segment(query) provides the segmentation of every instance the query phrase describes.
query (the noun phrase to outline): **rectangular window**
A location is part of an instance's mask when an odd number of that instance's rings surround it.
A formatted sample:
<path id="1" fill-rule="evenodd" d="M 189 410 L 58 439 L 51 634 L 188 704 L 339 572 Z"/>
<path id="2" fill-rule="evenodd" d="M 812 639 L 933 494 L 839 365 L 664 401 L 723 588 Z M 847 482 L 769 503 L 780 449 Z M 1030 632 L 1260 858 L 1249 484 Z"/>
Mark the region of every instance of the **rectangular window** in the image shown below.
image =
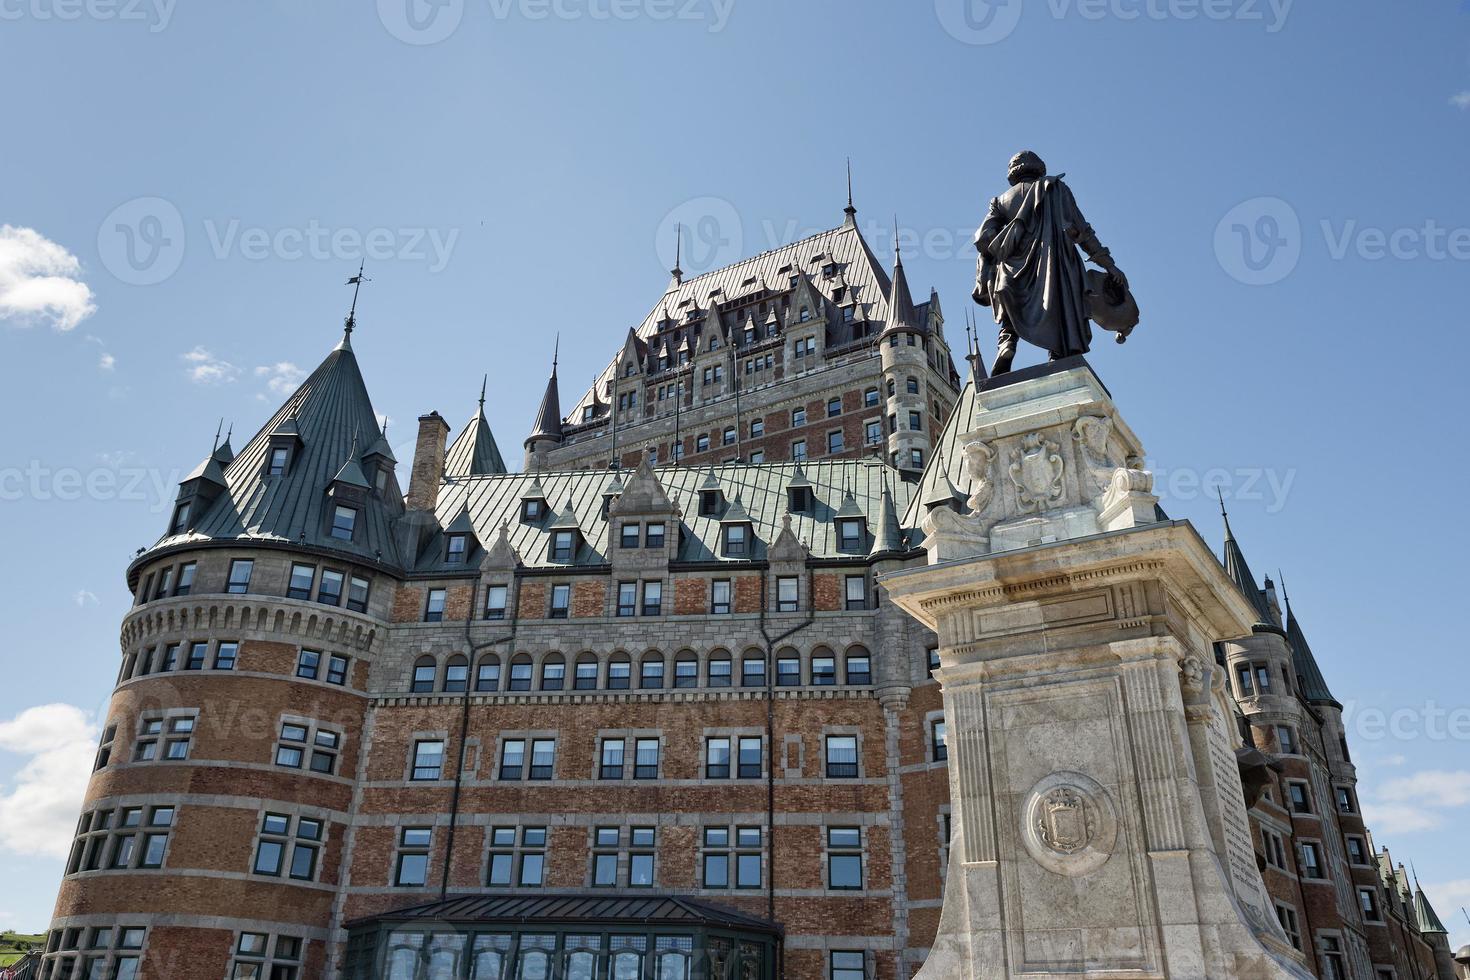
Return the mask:
<path id="1" fill-rule="evenodd" d="M 738 557 L 746 557 L 748 550 L 748 530 L 745 524 L 730 524 L 725 527 L 725 552 L 727 556 Z"/>
<path id="2" fill-rule="evenodd" d="M 500 620 L 505 618 L 507 605 L 508 587 L 504 585 L 494 585 L 486 587 L 485 620 Z"/>
<path id="3" fill-rule="evenodd" d="M 432 830 L 426 827 L 405 827 L 400 829 L 398 852 L 393 885 L 411 887 L 426 885 Z"/>
<path id="4" fill-rule="evenodd" d="M 267 813 L 263 819 L 251 871 L 258 874 L 278 877 L 284 875 L 295 880 L 310 880 L 314 878 L 322 837 L 323 826 L 321 821 L 310 818 Z"/>
<path id="5" fill-rule="evenodd" d="M 731 660 L 727 657 L 717 657 L 710 660 L 708 664 L 708 683 L 710 687 L 732 687 Z"/>
<path id="6" fill-rule="evenodd" d="M 639 547 L 640 539 L 640 525 L 635 522 L 630 522 L 622 525 L 620 539 L 620 547 L 626 549 L 634 549 Z"/>
<path id="7" fill-rule="evenodd" d="M 811 684 L 821 686 L 836 686 L 836 671 L 835 656 L 813 656 L 811 663 Z"/>
<path id="8" fill-rule="evenodd" d="M 302 649 L 298 655 L 298 661 L 296 669 L 296 677 L 306 679 L 316 679 L 319 675 L 322 654 L 317 651 Z"/>
<path id="9" fill-rule="evenodd" d="M 1281 926 L 1294 947 L 1299 950 L 1301 949 L 1301 936 L 1297 916 L 1295 910 L 1288 906 L 1281 903 L 1276 903 L 1275 907 Z"/>
<path id="10" fill-rule="evenodd" d="M 571 531 L 555 531 L 553 535 L 552 548 L 552 560 L 562 562 L 569 562 L 573 560 L 575 553 L 575 534 Z"/>
<path id="11" fill-rule="evenodd" d="M 742 687 L 764 687 L 766 682 L 765 659 L 758 655 L 747 655 L 742 660 Z"/>
<path id="12" fill-rule="evenodd" d="M 476 692 L 490 692 L 497 691 L 499 687 L 500 665 L 498 658 L 491 657 L 481 661 L 477 668 L 475 686 Z"/>
<path id="13" fill-rule="evenodd" d="M 805 425 L 807 420 L 805 407 L 800 407 L 792 410 L 791 417 L 791 423 L 792 427 L 796 427 Z"/>
<path id="14" fill-rule="evenodd" d="M 847 610 L 862 610 L 867 609 L 866 580 L 864 575 L 850 575 L 845 577 L 845 605 Z M 843 522 L 846 523 L 857 524 L 857 522 Z"/>
<path id="15" fill-rule="evenodd" d="M 267 475 L 272 476 L 283 475 L 286 469 L 289 457 L 289 448 L 277 446 L 271 449 Z"/>
<path id="16" fill-rule="evenodd" d="M 913 469 L 922 469 L 924 464 L 924 459 L 923 450 L 915 448 L 910 450 L 910 464 Z"/>
<path id="17" fill-rule="evenodd" d="M 648 523 L 645 528 L 644 547 L 648 549 L 663 549 L 666 539 L 665 534 L 666 526 L 663 522 Z"/>
<path id="18" fill-rule="evenodd" d="M 661 689 L 664 685 L 664 662 L 660 657 L 650 656 L 642 661 L 640 671 L 640 689 Z"/>
<path id="19" fill-rule="evenodd" d="M 843 452 L 844 446 L 843 434 L 840 430 L 827 433 L 827 452 L 830 454 L 839 454 Z"/>
<path id="20" fill-rule="evenodd" d="M 635 615 L 637 606 L 637 582 L 619 582 L 618 587 L 618 595 L 616 615 L 620 617 L 631 617 Z"/>
<path id="21" fill-rule="evenodd" d="M 841 414 L 842 408 L 841 399 L 838 397 L 832 397 L 827 401 L 826 408 L 826 413 L 827 417 L 835 417 Z"/>
<path id="22" fill-rule="evenodd" d="M 543 883 L 547 841 L 547 831 L 545 827 L 521 827 L 518 884 L 524 887 L 540 887 Z"/>
<path id="23" fill-rule="evenodd" d="M 638 738 L 635 744 L 635 764 L 634 779 L 658 779 L 659 769 L 660 744 L 657 738 Z"/>
<path id="24" fill-rule="evenodd" d="M 190 594 L 196 571 L 196 562 L 184 563 L 180 568 L 177 586 L 174 591 L 174 596 L 184 596 Z"/>
<path id="25" fill-rule="evenodd" d="M 1349 814 L 1353 814 L 1357 812 L 1356 802 L 1352 791 L 1349 787 L 1339 786 L 1335 788 L 1335 793 L 1338 809 L 1340 813 Z"/>
<path id="26" fill-rule="evenodd" d="M 931 729 L 932 751 L 932 759 L 936 762 L 942 762 L 947 761 L 947 727 L 945 722 L 941 720 L 933 723 Z"/>
<path id="27" fill-rule="evenodd" d="M 1378 922 L 1382 920 L 1379 910 L 1376 890 L 1370 887 L 1358 889 L 1359 902 L 1365 920 L 1371 922 Z"/>
<path id="28" fill-rule="evenodd" d="M 1254 689 L 1252 677 L 1252 670 L 1250 664 L 1237 664 L 1236 675 L 1238 693 L 1241 698 L 1254 696 Z"/>
<path id="29" fill-rule="evenodd" d="M 288 597 L 293 599 L 306 600 L 310 599 L 315 576 L 315 565 L 296 563 L 292 565 L 288 586 Z"/>
<path id="30" fill-rule="evenodd" d="M 871 666 L 871 659 L 867 654 L 848 654 L 846 662 L 846 683 L 853 685 L 866 685 L 872 683 Z"/>
<path id="31" fill-rule="evenodd" d="M 706 753 L 705 772 L 706 778 L 715 779 L 729 778 L 731 771 L 731 740 L 727 737 L 712 737 L 706 739 Z"/>
<path id="32" fill-rule="evenodd" d="M 864 424 L 864 441 L 865 445 L 870 446 L 877 445 L 883 441 L 883 434 L 881 420 L 868 420 Z"/>
<path id="33" fill-rule="evenodd" d="M 652 827 L 632 827 L 630 831 L 630 844 L 633 849 L 629 856 L 629 870 L 628 883 L 629 887 L 653 887 L 655 881 L 654 872 L 656 830 Z"/>
<path id="34" fill-rule="evenodd" d="M 624 740 L 620 738 L 607 738 L 602 741 L 599 771 L 599 778 L 606 780 L 619 780 L 623 778 L 624 762 Z"/>
<path id="35" fill-rule="evenodd" d="M 1308 814 L 1312 813 L 1309 790 L 1305 782 L 1288 782 L 1288 792 L 1290 800 L 1291 811 L 1298 814 Z"/>
<path id="36" fill-rule="evenodd" d="M 776 686 L 801 686 L 801 674 L 800 659 L 793 657 L 782 657 L 777 659 L 777 667 Z"/>
<path id="37" fill-rule="evenodd" d="M 749 433 L 752 438 L 760 437 L 764 435 L 764 419 L 753 419 L 749 425 Z"/>
<path id="38" fill-rule="evenodd" d="M 626 690 L 631 688 L 631 662 L 624 658 L 611 660 L 608 666 L 607 685 L 608 689 Z"/>
<path id="39" fill-rule="evenodd" d="M 430 781 L 442 778 L 444 755 L 444 742 L 440 740 L 421 740 L 415 743 L 411 779 L 418 781 Z"/>
<path id="40" fill-rule="evenodd" d="M 207 642 L 193 642 L 183 669 L 190 670 L 202 670 L 205 665 L 208 647 Z"/>
<path id="41" fill-rule="evenodd" d="M 346 684 L 349 658 L 338 655 L 331 655 L 329 659 L 326 680 L 330 683 L 341 686 Z"/>
<path id="42" fill-rule="evenodd" d="M 367 609 L 370 586 L 369 579 L 353 575 L 350 579 L 347 606 L 349 610 L 366 613 Z"/>
<path id="43" fill-rule="evenodd" d="M 862 850 L 860 829 L 856 827 L 828 827 L 827 832 L 828 888 L 843 890 L 858 890 L 862 888 Z"/>
<path id="44" fill-rule="evenodd" d="M 349 541 L 353 539 L 357 517 L 357 512 L 355 508 L 339 504 L 334 506 L 332 521 L 329 533 L 332 538 Z"/>
<path id="45" fill-rule="evenodd" d="M 1280 752 L 1284 754 L 1297 754 L 1298 749 L 1294 729 L 1285 725 L 1277 725 L 1276 734 Z"/>
<path id="46" fill-rule="evenodd" d="M 758 736 L 739 737 L 738 743 L 737 770 L 738 779 L 757 779 L 762 775 L 762 739 Z"/>
<path id="47" fill-rule="evenodd" d="M 176 643 L 165 646 L 163 657 L 159 668 L 160 672 L 177 670 L 178 662 L 181 646 L 181 644 Z"/>
<path id="48" fill-rule="evenodd" d="M 598 682 L 598 664 L 596 660 L 588 659 L 579 659 L 574 668 L 574 682 L 573 686 L 575 690 L 595 690 Z"/>
<path id="49" fill-rule="evenodd" d="M 448 535 L 446 539 L 446 564 L 463 564 L 465 560 L 467 551 L 467 535 L 460 533 Z"/>
<path id="50" fill-rule="evenodd" d="M 846 735 L 828 735 L 825 740 L 825 748 L 826 776 L 830 778 L 857 778 L 859 772 L 856 736 Z"/>
<path id="51" fill-rule="evenodd" d="M 158 579 L 156 590 L 154 596 L 155 599 L 160 599 L 168 596 L 173 584 L 175 569 L 171 566 L 164 569 Z"/>
<path id="52" fill-rule="evenodd" d="M 181 534 L 188 530 L 191 507 L 190 502 L 184 502 L 176 506 L 170 528 L 172 534 Z"/>
<path id="53" fill-rule="evenodd" d="M 711 582 L 711 595 L 712 599 L 711 610 L 712 614 L 727 614 L 731 612 L 731 581 L 727 579 L 718 579 Z"/>
<path id="54" fill-rule="evenodd" d="M 803 438 L 795 441 L 791 444 L 791 457 L 793 461 L 800 462 L 807 460 L 807 453 L 806 442 Z"/>
<path id="55" fill-rule="evenodd" d="M 237 659 L 238 651 L 238 643 L 231 641 L 221 641 L 216 645 L 214 663 L 214 669 L 221 670 L 233 670 Z"/>
<path id="56" fill-rule="evenodd" d="M 1302 876 L 1306 878 L 1319 879 L 1324 876 L 1322 867 L 1320 845 L 1313 842 L 1301 842 Z"/>
<path id="57" fill-rule="evenodd" d="M 835 951 L 830 952 L 829 975 L 830 980 L 864 980 L 868 976 L 865 965 L 865 954 L 861 951 Z"/>
<path id="58" fill-rule="evenodd" d="M 501 764 L 499 771 L 499 779 L 508 781 L 519 780 L 523 777 L 525 761 L 525 739 L 507 739 L 502 742 Z"/>
<path id="59" fill-rule="evenodd" d="M 724 889 L 730 887 L 730 834 L 727 827 L 706 827 L 704 831 L 703 884 L 706 889 Z"/>
<path id="60" fill-rule="evenodd" d="M 231 562 L 229 572 L 226 591 L 230 594 L 243 594 L 248 593 L 253 570 L 253 559 L 236 559 Z"/>
<path id="61" fill-rule="evenodd" d="M 1262 844 L 1267 864 L 1280 870 L 1286 870 L 1285 853 L 1281 836 L 1275 832 L 1262 828 Z"/>
<path id="62" fill-rule="evenodd" d="M 778 577 L 777 582 L 777 612 L 793 612 L 798 610 L 798 579 L 794 577 Z"/>
<path id="63" fill-rule="evenodd" d="M 643 588 L 642 615 L 647 616 L 660 616 L 662 609 L 662 582 L 644 582 Z"/>
<path id="64" fill-rule="evenodd" d="M 592 887 L 615 887 L 617 883 L 618 851 L 621 835 L 617 827 L 598 827 L 594 832 L 594 849 L 592 857 Z"/>
<path id="65" fill-rule="evenodd" d="M 550 618 L 555 619 L 563 619 L 568 618 L 570 595 L 570 585 L 564 584 L 552 585 L 551 595 Z"/>
<path id="66" fill-rule="evenodd" d="M 555 759 L 556 743 L 554 739 L 534 739 L 531 745 L 531 761 L 529 778 L 533 780 L 549 780 L 553 778 Z"/>
<path id="67" fill-rule="evenodd" d="M 428 589 L 424 618 L 424 622 L 438 622 L 443 620 L 446 606 L 446 589 Z"/>
<path id="68" fill-rule="evenodd" d="M 1350 862 L 1355 865 L 1365 865 L 1369 864 L 1366 845 L 1363 838 L 1355 836 L 1347 836 L 1346 841 L 1348 854 Z"/>
<path id="69" fill-rule="evenodd" d="M 680 659 L 675 661 L 675 675 L 674 684 L 675 688 L 693 688 L 698 686 L 698 662 L 693 659 Z"/>
<path id="70" fill-rule="evenodd" d="M 341 598 L 345 577 L 343 572 L 329 569 L 323 569 L 318 587 L 317 598 L 319 603 L 335 607 L 341 605 Z"/>
<path id="71" fill-rule="evenodd" d="M 760 464 L 764 463 L 765 450 L 757 449 L 751 451 L 749 455 L 749 462 L 752 464 Z"/>

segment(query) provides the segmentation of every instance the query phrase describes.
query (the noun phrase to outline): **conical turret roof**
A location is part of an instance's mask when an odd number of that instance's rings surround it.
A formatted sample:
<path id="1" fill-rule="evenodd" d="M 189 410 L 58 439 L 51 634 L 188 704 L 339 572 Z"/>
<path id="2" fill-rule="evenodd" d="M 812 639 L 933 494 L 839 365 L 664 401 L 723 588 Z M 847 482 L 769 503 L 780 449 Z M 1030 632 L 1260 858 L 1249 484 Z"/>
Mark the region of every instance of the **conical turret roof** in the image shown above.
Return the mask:
<path id="1" fill-rule="evenodd" d="M 1233 534 L 1228 518 L 1224 513 L 1222 503 L 1222 516 L 1224 521 L 1225 533 L 1223 564 L 1226 572 L 1247 599 L 1258 616 L 1257 625 L 1275 626 L 1264 594 L 1250 570 L 1242 551 Z"/>
<path id="2" fill-rule="evenodd" d="M 527 446 L 536 440 L 549 439 L 560 442 L 563 436 L 562 417 L 560 409 L 556 359 L 554 357 L 552 369 L 531 433 L 525 441 Z"/>
<path id="3" fill-rule="evenodd" d="M 869 553 L 870 558 L 885 554 L 896 554 L 904 551 L 903 540 L 891 491 L 885 478 L 883 486 L 879 510 L 873 543 Z"/>
<path id="4" fill-rule="evenodd" d="M 1413 904 L 1418 928 L 1421 933 L 1447 934 L 1449 932 L 1433 908 L 1416 878 L 1413 899 Z"/>
<path id="5" fill-rule="evenodd" d="M 1288 641 L 1292 651 L 1294 670 L 1298 676 L 1301 693 L 1309 702 L 1330 704 L 1341 710 L 1342 706 L 1332 694 L 1294 614 L 1288 596 L 1286 600 L 1287 612 L 1286 628 Z"/>
<path id="6" fill-rule="evenodd" d="M 903 330 L 915 332 L 924 332 L 913 303 L 901 258 L 901 254 L 895 241 L 894 269 L 891 279 L 888 307 L 888 316 L 885 322 L 884 332 Z"/>
<path id="7" fill-rule="evenodd" d="M 501 474 L 508 472 L 507 468 L 484 414 L 484 394 L 482 389 L 481 401 L 476 412 L 452 443 L 446 455 L 445 466 L 445 475 L 449 477 Z"/>

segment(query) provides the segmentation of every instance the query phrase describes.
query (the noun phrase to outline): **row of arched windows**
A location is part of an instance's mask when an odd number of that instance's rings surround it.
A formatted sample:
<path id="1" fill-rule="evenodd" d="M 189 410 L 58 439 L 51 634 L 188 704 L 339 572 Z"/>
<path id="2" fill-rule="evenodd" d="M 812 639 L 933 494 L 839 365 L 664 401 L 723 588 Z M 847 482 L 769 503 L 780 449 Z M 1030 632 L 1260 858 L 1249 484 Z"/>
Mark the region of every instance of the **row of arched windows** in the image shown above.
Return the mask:
<path id="1" fill-rule="evenodd" d="M 558 652 L 549 652 L 534 658 L 528 653 L 515 654 L 507 661 L 495 653 L 483 654 L 472 666 L 466 654 L 454 654 L 443 660 L 424 654 L 413 665 L 409 687 L 410 693 L 502 692 L 689 689 L 693 688 L 766 687 L 768 668 L 774 671 L 770 681 L 777 687 L 853 685 L 860 686 L 873 684 L 872 657 L 866 648 L 855 644 L 840 655 L 822 645 L 805 655 L 790 646 L 777 650 L 772 664 L 768 665 L 763 650 L 751 647 L 738 656 L 720 647 L 703 656 L 686 649 L 669 658 L 659 651 L 648 651 L 636 659 L 624 651 L 603 657 L 589 651 L 570 659 Z"/>

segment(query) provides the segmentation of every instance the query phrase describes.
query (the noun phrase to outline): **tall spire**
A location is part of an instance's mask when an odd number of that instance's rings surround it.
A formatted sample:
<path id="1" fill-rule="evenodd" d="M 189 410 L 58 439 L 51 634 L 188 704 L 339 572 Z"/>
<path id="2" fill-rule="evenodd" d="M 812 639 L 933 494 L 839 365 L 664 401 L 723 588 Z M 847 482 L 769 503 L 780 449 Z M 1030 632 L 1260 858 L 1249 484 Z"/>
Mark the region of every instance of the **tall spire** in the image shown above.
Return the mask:
<path id="1" fill-rule="evenodd" d="M 846 162 L 847 192 L 847 203 L 844 209 L 845 221 L 845 225 L 855 225 L 855 221 L 856 209 L 853 202 L 851 159 L 849 155 Z"/>
<path id="2" fill-rule="evenodd" d="M 1257 614 L 1257 625 L 1275 626 L 1263 592 L 1251 572 L 1241 549 L 1233 534 L 1223 500 L 1223 493 L 1217 486 L 1217 492 L 1225 533 L 1223 564 L 1225 569 Z"/>
<path id="3" fill-rule="evenodd" d="M 899 330 L 922 332 L 913 303 L 902 261 L 898 222 L 895 214 L 894 221 L 894 266 L 891 282 L 888 309 L 888 318 L 884 328 L 884 332 Z"/>
<path id="4" fill-rule="evenodd" d="M 338 349 L 351 350 L 350 337 L 355 327 L 355 309 L 361 284 L 371 280 L 363 275 L 363 269 L 365 265 L 365 258 L 360 263 L 359 273 L 347 280 L 346 284 L 354 286 L 353 298 L 349 312 L 344 322 L 344 335 Z"/>
<path id="5" fill-rule="evenodd" d="M 563 435 L 561 414 L 559 404 L 559 391 L 557 375 L 559 352 L 559 332 L 555 342 L 552 368 L 545 392 L 531 433 L 525 441 L 527 447 L 537 440 L 550 440 L 560 444 Z"/>
<path id="6" fill-rule="evenodd" d="M 486 393 L 488 382 L 488 372 L 483 376 L 482 383 L 482 387 L 478 402 L 479 412 L 483 417 L 484 406 L 486 398 Z"/>
<path id="7" fill-rule="evenodd" d="M 682 247 L 682 223 L 676 223 L 676 252 L 674 265 L 671 270 L 671 280 L 667 291 L 671 291 L 682 283 L 683 271 L 681 267 Z"/>

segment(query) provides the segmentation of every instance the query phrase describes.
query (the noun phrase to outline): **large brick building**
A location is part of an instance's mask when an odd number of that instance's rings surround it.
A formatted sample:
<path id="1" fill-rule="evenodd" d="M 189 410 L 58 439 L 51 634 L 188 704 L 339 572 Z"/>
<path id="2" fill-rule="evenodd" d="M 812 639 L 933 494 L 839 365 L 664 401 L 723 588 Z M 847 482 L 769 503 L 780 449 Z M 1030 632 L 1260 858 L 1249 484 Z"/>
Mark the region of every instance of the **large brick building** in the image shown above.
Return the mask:
<path id="1" fill-rule="evenodd" d="M 527 445 L 527 472 L 507 473 L 482 406 L 457 436 L 435 412 L 422 416 L 405 494 L 347 336 L 237 454 L 221 445 L 183 482 L 169 528 L 127 571 L 136 602 L 122 624 L 120 671 L 45 952 L 45 977 L 658 978 L 901 978 L 916 972 L 937 929 L 951 833 L 943 696 L 931 674 L 938 641 L 888 600 L 877 583 L 883 573 L 926 561 L 918 527 L 931 509 L 964 509 L 971 488 L 958 443 L 974 412 L 975 382 L 958 387 L 935 298 L 913 305 L 900 263 L 885 276 L 849 216 L 841 228 L 686 283 L 679 274 L 591 391 L 564 418 L 554 375 Z M 1340 715 L 1297 622 L 1255 583 L 1232 536 L 1224 562 L 1261 614 L 1254 636 L 1219 648 L 1235 680 L 1258 861 L 1303 965 L 1321 977 L 1445 979 L 1452 975 L 1444 929 L 1423 894 L 1373 845 L 1358 813 Z"/>

